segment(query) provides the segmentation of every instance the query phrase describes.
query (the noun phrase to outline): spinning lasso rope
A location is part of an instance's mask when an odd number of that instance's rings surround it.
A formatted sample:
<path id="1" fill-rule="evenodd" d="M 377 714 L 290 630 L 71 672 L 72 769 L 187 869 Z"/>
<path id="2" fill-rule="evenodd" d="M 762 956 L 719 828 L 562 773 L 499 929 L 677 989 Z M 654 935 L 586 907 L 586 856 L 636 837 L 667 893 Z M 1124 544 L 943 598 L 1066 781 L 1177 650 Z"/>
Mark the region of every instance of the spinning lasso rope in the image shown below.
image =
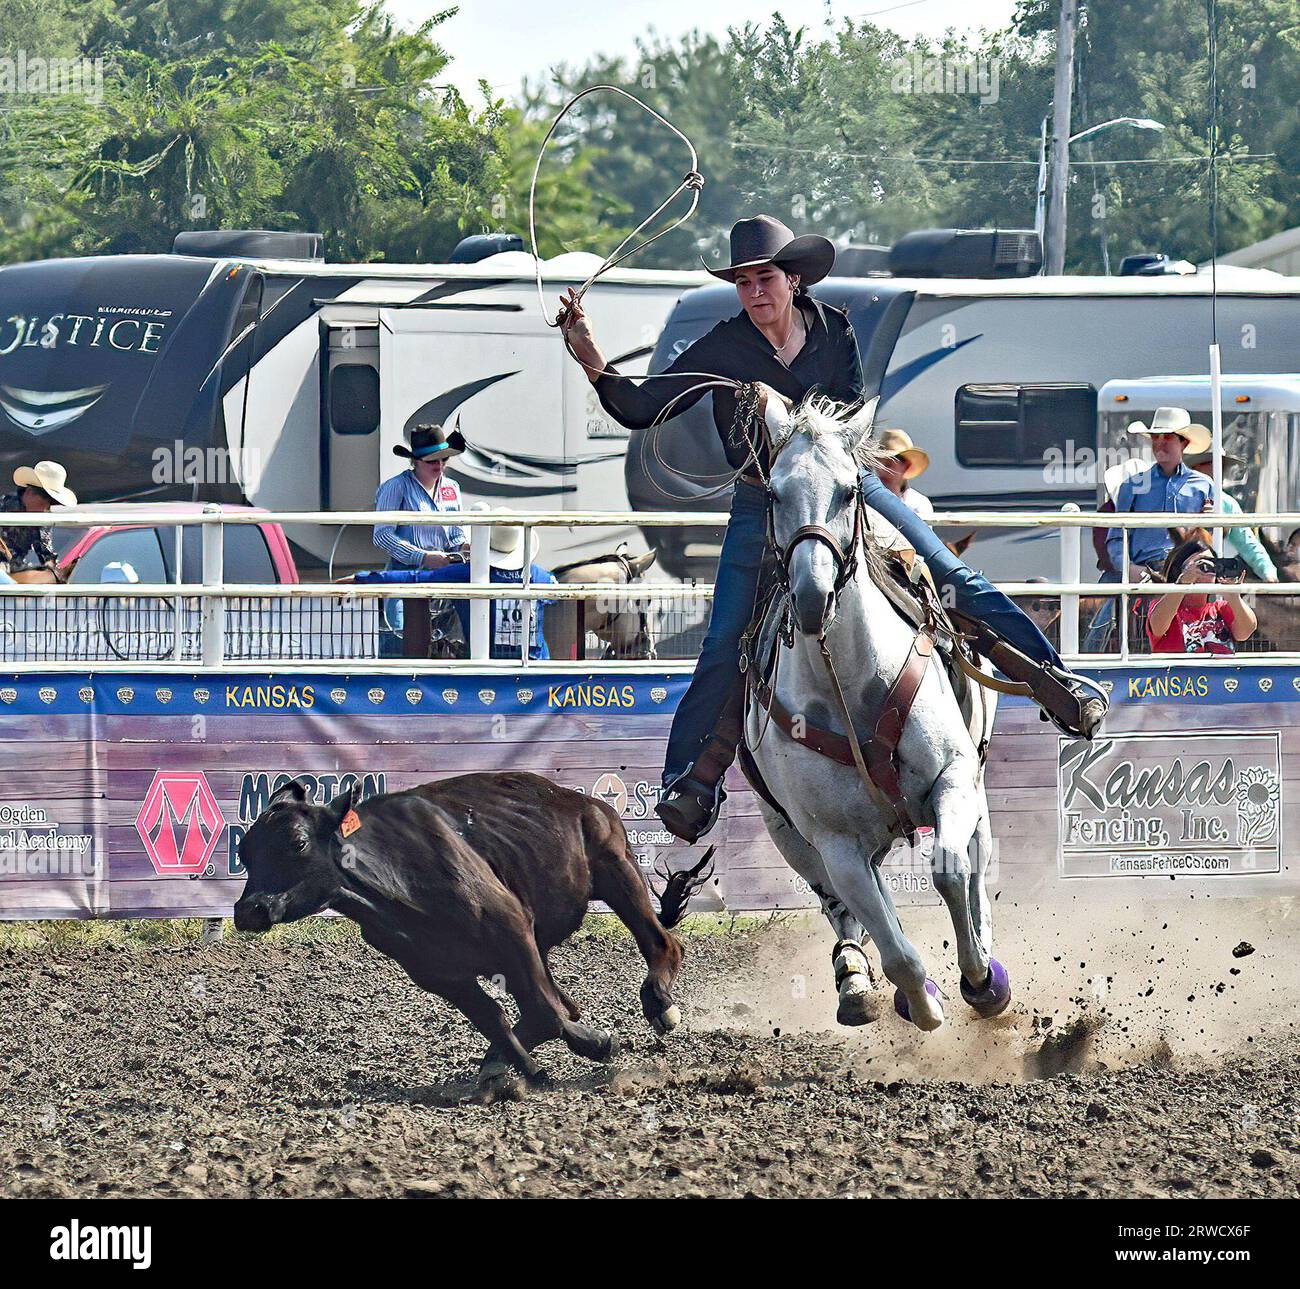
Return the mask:
<path id="1" fill-rule="evenodd" d="M 537 182 L 545 152 L 562 119 L 584 97 L 602 91 L 618 94 L 637 105 L 684 142 L 690 154 L 690 167 L 672 194 L 628 234 L 576 291 L 573 303 L 578 306 L 586 292 L 602 275 L 684 223 L 696 212 L 704 180 L 698 168 L 698 155 L 689 138 L 662 115 L 619 86 L 601 84 L 587 88 L 569 100 L 555 117 L 540 147 L 530 185 L 528 217 L 531 253 L 534 261 L 535 283 L 543 321 L 548 326 L 560 329 L 567 351 L 588 373 L 600 371 L 577 355 L 563 330 L 564 308 L 553 322 L 549 316 L 543 290 L 540 256 L 537 247 L 535 212 Z M 658 434 L 680 401 L 704 388 L 741 389 L 743 383 L 708 372 L 673 372 L 670 378 L 699 377 L 699 382 L 675 396 L 656 417 L 641 443 L 642 464 L 644 468 L 647 440 L 652 440 L 657 463 L 665 470 L 702 483 L 723 479 L 719 486 L 697 495 L 673 494 L 660 484 L 661 490 L 676 500 L 698 500 L 718 495 L 731 486 L 744 467 L 725 475 L 695 475 L 668 464 L 659 452 Z M 692 194 L 689 209 L 668 226 L 627 250 L 623 249 L 666 210 L 679 195 L 689 189 Z M 762 470 L 750 434 L 744 436 L 751 462 Z M 647 374 L 642 380 L 665 378 L 667 373 Z"/>

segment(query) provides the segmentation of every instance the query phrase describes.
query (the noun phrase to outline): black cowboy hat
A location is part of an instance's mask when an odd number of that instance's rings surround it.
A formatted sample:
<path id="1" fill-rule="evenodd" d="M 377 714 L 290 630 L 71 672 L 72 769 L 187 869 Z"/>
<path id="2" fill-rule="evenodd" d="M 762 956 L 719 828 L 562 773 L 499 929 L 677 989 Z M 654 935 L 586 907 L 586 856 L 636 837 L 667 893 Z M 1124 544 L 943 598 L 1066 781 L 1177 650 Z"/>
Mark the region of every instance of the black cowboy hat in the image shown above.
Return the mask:
<path id="1" fill-rule="evenodd" d="M 465 441 L 460 432 L 454 430 L 448 435 L 440 424 L 422 424 L 412 427 L 410 448 L 401 443 L 393 447 L 394 454 L 414 460 L 438 459 L 462 453 L 465 449 Z"/>
<path id="2" fill-rule="evenodd" d="M 730 238 L 731 263 L 727 268 L 717 269 L 704 265 L 711 275 L 734 283 L 736 272 L 741 269 L 771 263 L 791 273 L 798 274 L 804 287 L 818 282 L 830 272 L 835 256 L 835 249 L 831 240 L 819 235 L 796 236 L 784 223 L 768 215 L 760 215 L 738 221 L 731 229 Z"/>

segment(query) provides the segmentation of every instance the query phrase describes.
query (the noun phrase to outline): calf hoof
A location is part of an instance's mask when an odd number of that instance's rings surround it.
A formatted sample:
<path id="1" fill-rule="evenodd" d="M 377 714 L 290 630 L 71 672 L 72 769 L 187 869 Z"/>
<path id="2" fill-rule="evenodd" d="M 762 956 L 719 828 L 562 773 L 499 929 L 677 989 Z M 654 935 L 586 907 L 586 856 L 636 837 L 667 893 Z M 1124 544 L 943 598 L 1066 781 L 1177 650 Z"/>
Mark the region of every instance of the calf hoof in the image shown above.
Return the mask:
<path id="1" fill-rule="evenodd" d="M 840 988 L 836 1019 L 839 1024 L 851 1027 L 864 1025 L 876 1021 L 879 1017 L 879 1006 L 865 977 L 855 973 L 847 978 Z"/>
<path id="2" fill-rule="evenodd" d="M 925 992 L 927 996 L 928 1007 L 918 1009 L 914 1016 L 908 999 L 901 989 L 896 989 L 894 997 L 894 1009 L 900 1017 L 927 1032 L 939 1028 L 943 1022 L 943 1012 L 939 1000 L 939 989 L 934 981 L 928 978 L 925 982 Z"/>
<path id="3" fill-rule="evenodd" d="M 983 1018 L 992 1018 L 1006 1010 L 1011 1000 L 1011 989 L 1007 970 L 996 959 L 990 959 L 988 976 L 983 986 L 977 989 L 970 986 L 963 975 L 960 982 L 960 988 L 963 999 Z"/>
<path id="4" fill-rule="evenodd" d="M 617 1037 L 610 1032 L 586 1026 L 570 1024 L 566 1026 L 564 1036 L 567 1044 L 572 1051 L 586 1059 L 598 1062 L 608 1062 L 617 1054 L 619 1047 Z"/>
<path id="5" fill-rule="evenodd" d="M 501 1101 L 522 1101 L 526 1094 L 526 1084 L 523 1076 L 512 1067 L 503 1062 L 491 1061 L 481 1066 L 478 1087 L 468 1099 L 472 1103 L 485 1106 Z"/>
<path id="6" fill-rule="evenodd" d="M 651 1025 L 659 1035 L 664 1036 L 676 1029 L 681 1021 L 681 1014 L 677 1005 L 673 1004 L 661 1013 L 650 1018 Z"/>

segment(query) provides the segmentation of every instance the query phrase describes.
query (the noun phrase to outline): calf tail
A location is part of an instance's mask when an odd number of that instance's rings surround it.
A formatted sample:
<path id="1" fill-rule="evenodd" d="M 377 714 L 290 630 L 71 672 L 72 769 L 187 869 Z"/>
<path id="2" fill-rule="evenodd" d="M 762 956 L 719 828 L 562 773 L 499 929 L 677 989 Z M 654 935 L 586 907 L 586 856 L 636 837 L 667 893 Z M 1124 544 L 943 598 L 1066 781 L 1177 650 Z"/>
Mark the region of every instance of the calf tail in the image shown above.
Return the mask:
<path id="1" fill-rule="evenodd" d="M 676 926 L 686 914 L 691 898 L 706 884 L 713 874 L 712 862 L 716 847 L 710 846 L 696 866 L 671 872 L 664 868 L 656 867 L 655 872 L 664 882 L 663 888 L 657 890 L 651 882 L 651 888 L 659 902 L 658 921 L 666 930 Z"/>

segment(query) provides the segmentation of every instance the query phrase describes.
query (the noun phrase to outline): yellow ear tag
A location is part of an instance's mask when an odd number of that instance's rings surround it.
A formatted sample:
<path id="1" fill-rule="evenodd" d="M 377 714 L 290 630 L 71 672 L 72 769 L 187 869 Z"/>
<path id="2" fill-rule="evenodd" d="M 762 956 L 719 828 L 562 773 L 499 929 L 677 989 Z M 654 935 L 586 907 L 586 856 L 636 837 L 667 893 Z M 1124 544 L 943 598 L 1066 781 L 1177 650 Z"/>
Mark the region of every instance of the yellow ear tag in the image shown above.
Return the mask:
<path id="1" fill-rule="evenodd" d="M 354 810 L 350 809 L 343 818 L 340 825 L 340 829 L 341 833 L 344 838 L 348 837 L 362 826 L 362 822 L 357 814 Z"/>

